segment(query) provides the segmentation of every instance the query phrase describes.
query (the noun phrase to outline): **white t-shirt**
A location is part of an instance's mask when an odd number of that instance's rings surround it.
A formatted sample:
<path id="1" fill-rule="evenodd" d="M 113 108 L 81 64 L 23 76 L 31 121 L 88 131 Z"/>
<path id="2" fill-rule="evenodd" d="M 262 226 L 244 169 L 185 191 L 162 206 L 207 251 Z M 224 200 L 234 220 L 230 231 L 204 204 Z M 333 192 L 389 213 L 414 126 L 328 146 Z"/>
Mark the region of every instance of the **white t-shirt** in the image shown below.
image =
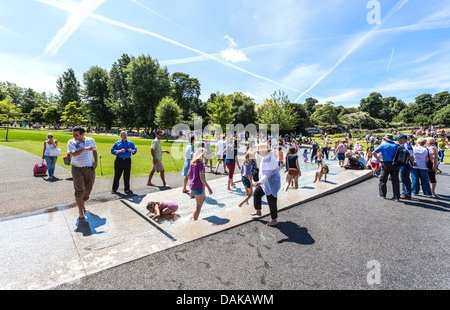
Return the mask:
<path id="1" fill-rule="evenodd" d="M 92 151 L 85 151 L 78 156 L 72 156 L 71 161 L 71 165 L 75 166 L 76 167 L 89 167 L 93 166 L 93 162 L 94 162 L 93 158 Z M 85 137 L 85 142 L 78 141 L 73 138 L 68 141 L 68 146 L 67 144 L 68 152 L 73 152 L 82 149 L 86 147 L 93 146 L 95 147 L 94 150 L 98 149 L 96 147 L 95 140 L 91 138 L 87 137 Z"/>
<path id="2" fill-rule="evenodd" d="M 217 155 L 221 156 L 225 149 L 227 144 L 225 140 L 222 140 L 220 141 L 216 144 L 217 148 Z"/>

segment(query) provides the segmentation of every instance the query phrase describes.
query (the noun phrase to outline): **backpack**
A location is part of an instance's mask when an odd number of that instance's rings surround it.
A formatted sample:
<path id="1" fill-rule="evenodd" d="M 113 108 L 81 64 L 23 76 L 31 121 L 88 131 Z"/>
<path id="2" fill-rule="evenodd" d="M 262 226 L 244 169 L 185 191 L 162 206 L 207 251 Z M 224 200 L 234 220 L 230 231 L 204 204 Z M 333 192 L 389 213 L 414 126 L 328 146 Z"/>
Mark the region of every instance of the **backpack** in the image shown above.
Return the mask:
<path id="1" fill-rule="evenodd" d="M 408 164 L 410 161 L 410 155 L 409 150 L 405 149 L 403 146 L 399 146 L 397 150 L 394 159 L 394 165 L 400 167 L 408 165 Z"/>

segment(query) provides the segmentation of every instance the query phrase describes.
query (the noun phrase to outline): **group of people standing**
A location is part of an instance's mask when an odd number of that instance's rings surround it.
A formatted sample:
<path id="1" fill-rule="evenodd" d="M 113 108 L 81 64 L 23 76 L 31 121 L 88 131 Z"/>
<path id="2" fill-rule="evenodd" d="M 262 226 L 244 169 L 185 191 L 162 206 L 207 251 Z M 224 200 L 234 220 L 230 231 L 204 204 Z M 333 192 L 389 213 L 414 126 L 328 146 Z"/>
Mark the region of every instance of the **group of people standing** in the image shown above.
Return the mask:
<path id="1" fill-rule="evenodd" d="M 206 166 L 209 160 L 209 171 L 217 174 L 221 163 L 224 171 L 228 176 L 227 189 L 231 190 L 235 185 L 233 181 L 236 164 L 241 171 L 241 180 L 245 190 L 245 198 L 238 204 L 239 208 L 253 197 L 254 212 L 250 215 L 261 216 L 262 197 L 266 195 L 272 220 L 266 225 L 273 226 L 277 225 L 277 197 L 281 186 L 280 161 L 286 169 L 286 191 L 293 182 L 298 189 L 297 179 L 301 175 L 296 146 L 291 146 L 285 158 L 278 145 L 272 146 L 266 143 L 257 144 L 253 141 L 247 144 L 242 166 L 238 159 L 237 140 L 226 141 L 225 134 L 216 145 L 217 154 L 213 153 L 210 141 L 202 142 L 195 151 L 195 136 L 191 137 L 185 149 L 185 161 L 182 173 L 184 180 L 182 191 L 196 200 L 196 204 L 191 216 L 191 220 L 197 220 L 205 199 L 205 189 L 214 194 L 205 177 Z M 337 143 L 334 150 L 340 165 L 347 169 L 360 169 L 370 163 L 373 170 L 380 169 L 379 198 L 386 198 L 387 192 L 386 183 L 391 179 L 393 190 L 393 200 L 411 199 L 411 195 L 418 195 L 421 185 L 424 194 L 429 197 L 436 197 L 435 191 L 439 157 L 436 140 L 432 138 L 419 138 L 414 146 L 408 143 L 406 134 L 394 138 L 392 134 L 386 134 L 383 142 L 374 150 L 370 147 L 367 152 L 368 162 L 362 166 L 357 149 L 355 158 L 347 149 L 347 145 L 342 142 Z M 76 125 L 72 130 L 73 138 L 68 141 L 67 152 L 72 168 L 73 185 L 80 219 L 85 218 L 85 213 L 90 211 L 85 206 L 95 182 L 95 170 L 98 164 L 98 156 L 95 140 L 85 136 L 85 129 Z M 128 140 L 126 131 L 121 131 L 119 140 L 111 147 L 111 153 L 116 156 L 114 164 L 114 174 L 112 193 L 116 194 L 119 186 L 119 181 L 123 174 L 125 194 L 133 194 L 130 188 L 131 157 L 137 153 L 137 149 L 133 142 Z M 164 186 L 168 186 L 165 180 L 162 159 L 163 153 L 171 154 L 161 147 L 162 131 L 156 131 L 156 137 L 151 145 L 152 165 L 147 184 L 151 187 L 154 173 L 159 172 Z M 47 161 L 49 179 L 56 179 L 54 172 L 57 157 L 50 155 L 52 149 L 58 149 L 58 142 L 50 132 L 45 143 L 42 158 Z M 327 176 L 329 166 L 323 165 L 324 150 L 313 146 L 311 150 L 311 161 L 315 160 L 318 166 L 314 182 Z M 170 201 L 149 204 L 149 211 L 174 218 L 174 213 L 177 209 L 176 203 Z M 397 159 L 399 148 L 404 148 L 409 154 L 407 163 L 399 165 Z M 212 159 L 215 154 L 218 161 L 213 172 Z M 330 149 L 326 144 L 326 159 Z M 400 193 L 400 180 L 402 184 L 402 193 Z M 343 165 L 346 158 L 348 165 Z M 260 163 L 258 168 L 257 155 Z"/>
<path id="2" fill-rule="evenodd" d="M 387 134 L 384 138 L 384 142 L 372 152 L 373 155 L 380 163 L 379 197 L 385 199 L 387 194 L 386 185 L 389 177 L 392 183 L 394 197 L 391 198 L 395 201 L 402 199 L 410 200 L 412 195 L 417 195 L 420 191 L 422 187 L 423 194 L 430 198 L 437 197 L 435 192 L 436 184 L 436 173 L 438 170 L 438 153 L 435 138 L 431 137 L 425 138 L 418 138 L 416 146 L 411 145 L 407 140 L 407 136 L 402 134 L 395 138 L 399 143 L 395 143 L 393 134 Z M 409 154 L 407 163 L 399 164 L 398 151 L 399 148 L 403 148 Z M 402 183 L 402 192 L 400 195 L 400 180 Z"/>
<path id="3" fill-rule="evenodd" d="M 238 204 L 239 207 L 248 202 L 251 197 L 254 197 L 254 204 L 255 212 L 251 213 L 252 216 L 261 216 L 262 198 L 265 195 L 268 201 L 271 217 L 271 221 L 266 224 L 269 226 L 277 226 L 277 198 L 281 185 L 280 176 L 277 159 L 273 153 L 271 148 L 266 144 L 249 144 L 241 165 L 238 158 L 237 140 L 232 140 L 226 141 L 226 137 L 222 135 L 222 139 L 218 141 L 216 148 L 218 161 L 215 168 L 215 172 L 217 175 L 219 166 L 223 164 L 224 173 L 228 173 L 227 189 L 231 190 L 235 185 L 233 180 L 236 164 L 241 171 L 241 180 L 244 186 L 246 194 L 244 200 Z M 205 177 L 205 173 L 206 167 L 204 161 L 212 160 L 214 154 L 211 150 L 211 146 L 208 140 L 204 143 L 201 143 L 199 148 L 195 151 L 195 137 L 191 136 L 189 144 L 185 147 L 185 155 L 186 157 L 182 173 L 184 180 L 183 193 L 190 193 L 190 196 L 196 198 L 196 204 L 191 217 L 192 220 L 197 220 L 199 216 L 202 206 L 205 200 L 205 188 L 208 189 L 210 195 L 213 193 Z M 256 154 L 261 157 L 260 167 L 257 165 Z M 213 172 L 212 165 L 210 163 L 210 172 Z M 189 182 L 189 190 L 186 188 Z"/>

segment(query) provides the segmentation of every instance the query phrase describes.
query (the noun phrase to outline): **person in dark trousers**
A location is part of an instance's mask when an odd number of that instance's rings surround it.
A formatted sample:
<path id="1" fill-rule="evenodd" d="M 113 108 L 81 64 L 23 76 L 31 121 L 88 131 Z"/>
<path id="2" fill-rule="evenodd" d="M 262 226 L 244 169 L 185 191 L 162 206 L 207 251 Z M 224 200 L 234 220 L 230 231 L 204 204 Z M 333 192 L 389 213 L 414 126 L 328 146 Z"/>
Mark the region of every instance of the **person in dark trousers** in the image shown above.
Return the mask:
<path id="1" fill-rule="evenodd" d="M 127 132 L 123 130 L 120 134 L 121 140 L 116 142 L 111 149 L 111 153 L 116 156 L 114 164 L 114 179 L 112 189 L 112 193 L 116 194 L 119 187 L 119 181 L 123 173 L 124 184 L 125 194 L 134 194 L 130 189 L 131 155 L 136 154 L 137 150 L 133 142 L 127 140 Z"/>
<path id="2" fill-rule="evenodd" d="M 386 134 L 384 138 L 384 142 L 377 147 L 372 154 L 374 158 L 378 160 L 381 164 L 381 171 L 379 179 L 379 193 L 378 197 L 385 199 L 387 192 L 387 183 L 389 175 L 391 176 L 391 180 L 393 189 L 393 193 L 394 195 L 392 199 L 395 201 L 399 201 L 400 197 L 399 167 L 393 164 L 395 155 L 399 146 L 399 145 L 394 142 L 394 138 L 392 134 Z M 382 159 L 378 159 L 378 153 L 381 151 Z"/>

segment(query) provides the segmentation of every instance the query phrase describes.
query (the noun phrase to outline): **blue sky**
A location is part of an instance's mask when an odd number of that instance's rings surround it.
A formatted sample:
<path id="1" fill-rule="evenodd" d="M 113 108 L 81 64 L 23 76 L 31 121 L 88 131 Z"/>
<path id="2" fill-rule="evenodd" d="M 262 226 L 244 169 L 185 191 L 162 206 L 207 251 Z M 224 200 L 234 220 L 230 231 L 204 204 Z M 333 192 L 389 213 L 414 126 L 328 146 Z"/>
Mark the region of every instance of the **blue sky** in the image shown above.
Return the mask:
<path id="1" fill-rule="evenodd" d="M 366 0 L 230 0 L 224 1 L 202 0 L 0 0 L 0 81 L 9 81 L 21 86 L 56 94 L 56 79 L 69 68 L 73 68 L 81 83 L 83 73 L 96 65 L 109 70 L 111 66 L 124 53 L 134 56 L 145 54 L 157 59 L 161 66 L 167 66 L 170 73 L 183 72 L 200 80 L 203 101 L 216 91 L 228 94 L 239 91 L 255 98 L 255 102 L 261 102 L 275 91 L 283 90 L 292 102 L 303 103 L 307 97 L 314 97 L 322 103 L 333 101 L 336 105 L 357 106 L 361 100 L 375 90 L 385 97 L 394 96 L 408 103 L 421 94 L 450 90 L 450 0 L 379 0 L 380 15 L 370 15 L 375 7 Z M 366 18 L 379 16 L 380 24 L 370 24 Z"/>

